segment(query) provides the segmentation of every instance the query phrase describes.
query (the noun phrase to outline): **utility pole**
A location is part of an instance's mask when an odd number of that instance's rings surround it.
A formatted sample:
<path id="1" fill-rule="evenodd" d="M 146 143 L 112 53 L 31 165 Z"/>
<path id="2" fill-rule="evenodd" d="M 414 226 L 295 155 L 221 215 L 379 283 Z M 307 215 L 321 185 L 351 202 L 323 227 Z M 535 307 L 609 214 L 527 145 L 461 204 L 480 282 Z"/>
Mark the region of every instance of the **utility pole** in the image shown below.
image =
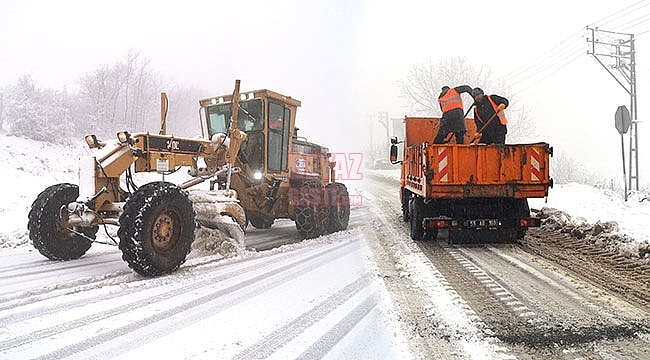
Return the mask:
<path id="1" fill-rule="evenodd" d="M 621 33 L 586 27 L 591 33 L 591 37 L 586 40 L 591 46 L 587 53 L 593 56 L 628 93 L 630 96 L 630 106 L 631 124 L 629 146 L 629 170 L 628 175 L 629 189 L 632 190 L 633 178 L 636 190 L 639 190 L 638 167 L 638 132 L 637 125 L 638 121 L 637 114 L 636 70 L 634 34 Z"/>
<path id="2" fill-rule="evenodd" d="M 389 117 L 389 113 L 387 112 L 378 112 L 378 120 L 381 125 L 385 128 L 386 132 L 386 138 L 383 140 L 387 143 L 389 142 L 390 138 L 390 130 Z"/>

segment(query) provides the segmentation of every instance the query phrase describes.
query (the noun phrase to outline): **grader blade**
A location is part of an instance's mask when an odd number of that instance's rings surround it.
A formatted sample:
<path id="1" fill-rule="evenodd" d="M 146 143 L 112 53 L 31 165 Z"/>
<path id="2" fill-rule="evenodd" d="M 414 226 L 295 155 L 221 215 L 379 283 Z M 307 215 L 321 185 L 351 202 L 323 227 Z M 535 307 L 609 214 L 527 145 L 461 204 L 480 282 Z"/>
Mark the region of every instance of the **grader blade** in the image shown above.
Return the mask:
<path id="1" fill-rule="evenodd" d="M 244 230 L 246 223 L 246 216 L 243 208 L 239 205 L 236 192 L 233 190 L 188 190 L 188 195 L 196 212 L 196 219 L 199 224 L 204 227 L 221 231 L 225 236 L 234 240 L 238 248 L 243 248 L 245 235 Z"/>

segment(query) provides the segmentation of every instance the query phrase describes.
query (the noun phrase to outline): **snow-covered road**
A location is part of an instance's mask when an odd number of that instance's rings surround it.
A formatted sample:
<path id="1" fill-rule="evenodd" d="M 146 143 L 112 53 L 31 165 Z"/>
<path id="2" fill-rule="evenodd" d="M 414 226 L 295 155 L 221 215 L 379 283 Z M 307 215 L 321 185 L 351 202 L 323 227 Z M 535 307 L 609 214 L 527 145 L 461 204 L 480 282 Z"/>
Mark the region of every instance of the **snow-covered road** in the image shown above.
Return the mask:
<path id="1" fill-rule="evenodd" d="M 5 249 L 0 256 L 0 358 L 148 358 L 155 356 L 170 358 L 385 358 L 409 358 L 398 328 L 390 319 L 385 290 L 376 275 L 362 231 L 361 209 L 354 209 L 349 231 L 264 252 L 247 252 L 244 256 L 228 259 L 206 256 L 191 258 L 174 274 L 156 278 L 144 278 L 131 271 L 121 259 L 117 248 L 105 245 L 94 245 L 90 252 L 80 259 L 66 262 L 51 262 L 30 248 Z M 275 231 L 286 232 L 289 225 L 280 223 Z"/>

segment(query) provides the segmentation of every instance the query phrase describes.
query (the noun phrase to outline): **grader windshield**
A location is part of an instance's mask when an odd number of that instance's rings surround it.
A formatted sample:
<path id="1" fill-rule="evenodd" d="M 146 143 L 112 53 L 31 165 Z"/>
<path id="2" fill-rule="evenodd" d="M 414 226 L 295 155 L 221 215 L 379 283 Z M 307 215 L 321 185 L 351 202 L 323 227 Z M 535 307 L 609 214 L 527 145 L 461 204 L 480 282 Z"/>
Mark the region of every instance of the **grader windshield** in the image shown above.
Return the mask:
<path id="1" fill-rule="evenodd" d="M 238 125 L 239 129 L 246 132 L 255 131 L 262 131 L 264 121 L 263 104 L 263 99 L 254 99 L 252 100 L 239 102 Z M 232 116 L 232 103 L 222 103 L 209 106 L 207 109 L 209 135 L 211 136 L 217 133 L 227 133 Z"/>
<path id="2" fill-rule="evenodd" d="M 264 173 L 279 173 L 287 171 L 289 146 L 291 110 L 282 102 L 274 99 L 254 98 L 256 99 L 243 100 L 239 102 L 238 122 L 237 127 L 247 134 L 247 139 L 242 145 L 239 156 L 243 162 L 248 163 L 252 170 Z M 226 102 L 207 106 L 206 110 L 209 135 L 211 136 L 217 133 L 227 133 L 232 117 L 232 102 Z"/>

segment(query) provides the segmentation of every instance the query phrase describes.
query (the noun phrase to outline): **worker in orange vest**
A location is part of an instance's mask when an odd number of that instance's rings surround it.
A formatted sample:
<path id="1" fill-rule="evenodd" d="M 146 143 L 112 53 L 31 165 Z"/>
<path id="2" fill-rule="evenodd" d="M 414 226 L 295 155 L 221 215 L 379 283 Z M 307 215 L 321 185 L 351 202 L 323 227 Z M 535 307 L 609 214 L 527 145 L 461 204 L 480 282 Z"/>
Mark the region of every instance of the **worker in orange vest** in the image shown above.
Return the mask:
<path id="1" fill-rule="evenodd" d="M 505 139 L 507 131 L 507 119 L 503 110 L 508 106 L 509 102 L 506 98 L 496 95 L 485 95 L 481 88 L 476 87 L 472 91 L 475 106 L 474 111 L 474 120 L 477 127 L 477 131 L 481 131 L 481 135 L 479 143 L 486 144 L 505 144 Z M 494 119 L 489 120 L 497 113 Z"/>
<path id="2" fill-rule="evenodd" d="M 466 93 L 471 95 L 472 89 L 469 85 L 462 85 L 452 88 L 448 86 L 443 86 L 440 94 L 438 100 L 442 113 L 439 129 L 433 141 L 436 144 L 443 143 L 449 133 L 454 133 L 457 144 L 463 144 L 466 131 L 466 127 L 464 117 L 464 110 L 460 93 Z"/>

